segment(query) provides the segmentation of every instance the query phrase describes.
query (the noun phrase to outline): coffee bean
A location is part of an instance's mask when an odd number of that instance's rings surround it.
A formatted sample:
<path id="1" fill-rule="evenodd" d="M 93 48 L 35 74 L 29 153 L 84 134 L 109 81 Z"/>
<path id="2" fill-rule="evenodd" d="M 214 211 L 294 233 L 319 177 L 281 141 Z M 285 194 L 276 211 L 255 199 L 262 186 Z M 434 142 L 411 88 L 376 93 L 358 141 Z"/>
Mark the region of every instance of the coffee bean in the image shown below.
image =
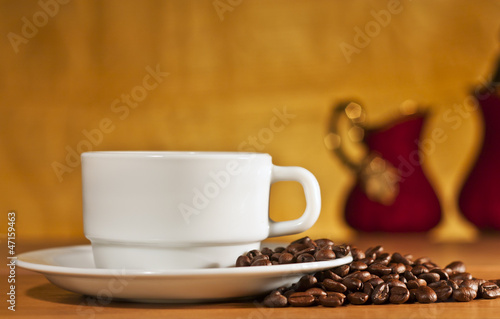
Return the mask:
<path id="1" fill-rule="evenodd" d="M 415 265 L 412 269 L 411 273 L 412 272 L 417 277 L 423 273 L 428 273 L 429 271 L 426 266 L 420 265 Z"/>
<path id="2" fill-rule="evenodd" d="M 275 291 L 266 296 L 266 297 L 263 302 L 263 305 L 267 307 L 285 307 L 289 304 L 287 298 L 277 291 Z"/>
<path id="3" fill-rule="evenodd" d="M 298 251 L 294 254 L 296 257 L 302 254 L 306 254 L 305 253 L 313 255 L 315 253 L 316 249 L 317 248 L 313 246 L 309 246 L 305 248 L 299 251 Z"/>
<path id="4" fill-rule="evenodd" d="M 316 277 L 315 277 L 311 275 L 303 275 L 298 282 L 297 289 L 297 291 L 305 291 L 308 289 L 315 287 L 317 281 Z"/>
<path id="5" fill-rule="evenodd" d="M 276 292 L 280 292 L 278 293 L 282 294 L 289 290 L 287 287 L 283 286 L 280 287 L 273 291 Z"/>
<path id="6" fill-rule="evenodd" d="M 279 265 L 279 259 L 282 254 L 283 253 L 273 253 L 270 257 L 270 259 L 273 263 L 274 261 L 278 262 Z"/>
<path id="7" fill-rule="evenodd" d="M 259 255 L 261 256 L 256 256 L 258 257 L 265 256 L 268 258 L 253 258 L 252 263 L 250 266 L 268 266 L 272 265 L 271 261 L 270 261 L 267 256 L 268 255 Z"/>
<path id="8" fill-rule="evenodd" d="M 428 257 L 423 257 L 416 259 L 414 262 L 415 265 L 422 265 L 431 261 L 432 260 Z"/>
<path id="9" fill-rule="evenodd" d="M 274 249 L 275 254 L 276 253 L 282 253 L 284 252 L 286 248 L 281 246 L 280 246 Z"/>
<path id="10" fill-rule="evenodd" d="M 414 289 L 409 289 L 410 295 L 408 302 L 408 303 L 412 303 L 417 302 L 417 298 L 416 296 L 418 288 L 412 288 Z"/>
<path id="11" fill-rule="evenodd" d="M 436 273 L 433 273 L 430 272 L 426 273 L 421 273 L 418 277 L 419 279 L 423 279 L 428 283 L 426 284 L 437 282 L 440 280 L 440 275 Z"/>
<path id="12" fill-rule="evenodd" d="M 299 243 L 295 243 L 288 245 L 285 251 L 292 254 L 292 255 L 296 255 L 298 252 L 303 250 L 309 248 L 309 246 L 305 244 Z"/>
<path id="13" fill-rule="evenodd" d="M 411 254 L 406 254 L 402 256 L 407 260 L 408 260 L 410 265 L 414 264 L 413 259 L 414 261 L 414 256 Z"/>
<path id="14" fill-rule="evenodd" d="M 336 267 L 332 269 L 333 272 L 341 277 L 345 277 L 348 273 L 349 275 L 350 267 L 349 265 L 341 265 L 343 266 Z"/>
<path id="15" fill-rule="evenodd" d="M 428 286 L 433 289 L 441 286 L 448 286 L 447 282 L 445 281 L 447 280 L 441 280 L 436 282 L 430 283 L 429 282 Z"/>
<path id="16" fill-rule="evenodd" d="M 271 256 L 274 252 L 273 250 L 268 247 L 265 247 L 261 249 L 261 253 L 264 255 L 266 255 Z"/>
<path id="17" fill-rule="evenodd" d="M 314 287 L 315 288 L 310 288 L 305 291 L 307 293 L 313 296 L 317 299 L 321 296 L 323 295 L 327 295 L 327 294 L 324 290 L 320 288 Z"/>
<path id="18" fill-rule="evenodd" d="M 433 289 L 429 287 L 425 286 L 420 286 L 422 287 L 417 288 L 415 292 L 415 296 L 417 301 L 420 303 L 432 303 L 437 301 L 437 295 Z"/>
<path id="19" fill-rule="evenodd" d="M 490 282 L 491 282 L 499 286 L 500 288 L 500 279 L 491 279 L 487 281 Z"/>
<path id="20" fill-rule="evenodd" d="M 356 271 L 352 273 L 351 273 L 344 277 L 344 279 L 347 278 L 356 278 L 364 282 L 370 279 L 372 275 L 367 271 Z"/>
<path id="21" fill-rule="evenodd" d="M 288 290 L 282 293 L 287 299 L 291 294 L 292 294 L 296 292 L 296 290 L 295 289 L 291 289 L 289 290 Z"/>
<path id="22" fill-rule="evenodd" d="M 450 279 L 446 281 L 447 285 L 453 288 L 454 290 L 459 288 L 459 284 L 454 280 L 453 280 Z"/>
<path id="23" fill-rule="evenodd" d="M 450 279 L 457 281 L 458 280 L 466 280 L 471 279 L 473 278 L 471 274 L 466 272 L 462 273 L 457 273 L 450 275 Z"/>
<path id="24" fill-rule="evenodd" d="M 336 281 L 340 282 L 342 279 L 342 277 L 335 273 L 331 270 L 328 270 L 324 272 L 325 279 L 327 278 Z"/>
<path id="25" fill-rule="evenodd" d="M 365 253 L 361 250 L 357 248 L 352 248 L 351 251 L 352 256 L 354 261 L 360 261 L 360 260 L 365 258 L 366 257 Z"/>
<path id="26" fill-rule="evenodd" d="M 315 276 L 317 280 L 317 282 L 322 282 L 325 278 L 326 280 L 325 271 L 319 271 L 314 274 L 314 278 Z"/>
<path id="27" fill-rule="evenodd" d="M 464 273 L 466 272 L 466 268 L 464 263 L 461 261 L 454 261 L 447 265 L 445 268 L 449 268 L 450 269 L 456 273 Z"/>
<path id="28" fill-rule="evenodd" d="M 452 269 L 448 268 L 443 268 L 441 269 L 449 275 L 453 275 L 451 274 L 455 273 Z"/>
<path id="29" fill-rule="evenodd" d="M 250 251 L 245 254 L 251 259 L 252 259 L 259 255 L 262 255 L 262 253 L 258 250 L 255 249 Z"/>
<path id="30" fill-rule="evenodd" d="M 459 287 L 458 289 L 454 290 L 452 295 L 454 300 L 462 302 L 468 302 L 476 298 L 477 294 L 477 293 L 473 288 L 469 287 Z"/>
<path id="31" fill-rule="evenodd" d="M 358 260 L 361 261 L 368 265 L 369 267 L 373 262 L 374 264 L 375 259 L 370 257 L 365 257 L 365 258 Z"/>
<path id="32" fill-rule="evenodd" d="M 314 254 L 314 258 L 318 261 L 322 261 L 331 260 L 336 258 L 336 254 L 332 251 L 331 246 L 325 246 L 319 250 Z"/>
<path id="33" fill-rule="evenodd" d="M 460 285 L 463 281 L 463 279 L 453 279 L 455 280 L 451 279 L 449 280 L 453 280 L 457 285 L 457 286 L 461 286 Z"/>
<path id="34" fill-rule="evenodd" d="M 424 303 L 453 300 L 458 301 L 470 301 L 476 298 L 492 299 L 500 297 L 499 279 L 489 281 L 473 278 L 470 273 L 465 272 L 465 265 L 459 261 L 448 264 L 445 268 L 441 268 L 426 257 L 414 260 L 412 255 L 392 254 L 385 252 L 382 246 L 370 247 L 366 252 L 346 244 L 336 245 L 330 240 L 322 238 L 315 241 L 306 236 L 286 246 L 273 249 L 265 247 L 260 251 L 254 249 L 236 259 L 236 267 L 265 265 L 330 260 L 346 254 L 350 251 L 354 261 L 349 265 L 343 265 L 304 276 L 290 287 L 280 287 L 268 295 L 263 301 L 263 305 L 268 307 L 303 306 L 322 305 L 326 307 L 342 306 L 347 298 L 351 304 L 382 304 L 387 302 L 396 304 L 417 302 Z"/>
<path id="35" fill-rule="evenodd" d="M 384 280 L 378 277 L 375 277 L 370 279 L 366 282 L 369 283 L 374 287 L 375 287 L 380 284 L 385 282 L 384 281 Z"/>
<path id="36" fill-rule="evenodd" d="M 338 293 L 332 292 L 328 292 L 327 295 L 320 296 L 318 300 L 320 304 L 326 307 L 336 307 L 340 306 L 344 303 L 345 297 L 345 295 Z"/>
<path id="37" fill-rule="evenodd" d="M 306 236 L 291 242 L 291 245 L 296 244 L 313 244 L 313 240 L 308 236 Z"/>
<path id="38" fill-rule="evenodd" d="M 322 285 L 325 289 L 325 290 L 329 291 L 342 293 L 346 291 L 347 289 L 347 287 L 343 284 L 341 282 L 337 282 L 331 279 L 327 278 L 322 281 Z"/>
<path id="39" fill-rule="evenodd" d="M 406 270 L 403 274 L 403 275 L 407 280 L 408 282 L 414 280 L 418 279 L 416 278 L 418 277 L 414 275 L 410 270 Z"/>
<path id="40" fill-rule="evenodd" d="M 336 256 L 336 258 L 341 258 L 347 256 L 350 252 L 351 249 L 349 245 L 343 244 L 342 245 L 334 246 L 331 247 Z"/>
<path id="41" fill-rule="evenodd" d="M 363 262 L 359 261 L 353 261 L 350 266 L 352 272 L 353 271 L 365 270 L 369 267 Z"/>
<path id="42" fill-rule="evenodd" d="M 369 272 L 378 276 L 382 276 L 390 274 L 392 271 L 392 269 L 384 265 L 376 263 L 372 263 L 368 268 L 368 270 Z"/>
<path id="43" fill-rule="evenodd" d="M 446 285 L 442 285 L 435 288 L 433 288 L 437 296 L 437 300 L 440 301 L 445 301 L 449 299 L 453 292 L 453 288 L 445 284 Z"/>
<path id="44" fill-rule="evenodd" d="M 390 280 L 399 280 L 399 274 L 395 274 L 391 273 L 392 274 L 385 275 L 380 278 L 382 279 L 386 282 Z"/>
<path id="45" fill-rule="evenodd" d="M 363 286 L 363 282 L 360 280 L 356 278 L 346 278 L 342 280 L 342 284 L 344 284 L 347 288 L 349 291 L 354 292 L 361 290 Z"/>
<path id="46" fill-rule="evenodd" d="M 467 287 L 471 288 L 475 291 L 478 292 L 479 285 L 478 280 L 472 279 L 467 279 L 469 280 L 464 280 L 460 285 L 459 287 Z"/>
<path id="47" fill-rule="evenodd" d="M 363 285 L 363 291 L 361 291 L 369 295 L 370 296 L 371 296 L 374 290 L 374 288 L 371 283 L 365 282 Z"/>
<path id="48" fill-rule="evenodd" d="M 391 259 L 391 254 L 387 253 L 380 253 L 376 259 L 376 262 L 387 266 L 390 263 Z"/>
<path id="49" fill-rule="evenodd" d="M 376 259 L 377 255 L 383 252 L 383 247 L 379 245 L 380 246 L 371 247 L 366 250 L 365 253 L 366 256 L 369 257 Z"/>
<path id="50" fill-rule="evenodd" d="M 417 280 L 411 280 L 406 283 L 408 284 L 406 284 L 408 289 L 417 289 L 419 286 L 419 284 Z"/>
<path id="51" fill-rule="evenodd" d="M 270 259 L 268 255 L 266 255 L 260 254 L 262 255 L 257 255 L 251 259 L 251 263 L 254 263 L 255 261 L 264 260 L 268 260 Z"/>
<path id="52" fill-rule="evenodd" d="M 294 262 L 295 257 L 290 253 L 286 252 L 287 253 L 282 253 L 278 260 L 279 263 L 282 264 L 289 264 Z"/>
<path id="53" fill-rule="evenodd" d="M 405 265 L 409 265 L 411 264 L 409 259 L 401 255 L 401 254 L 397 252 L 392 254 L 391 262 L 396 263 L 401 263 Z"/>
<path id="54" fill-rule="evenodd" d="M 315 261 L 315 257 L 308 253 L 302 253 L 296 257 L 296 261 L 299 263 L 311 262 Z"/>
<path id="55" fill-rule="evenodd" d="M 500 287 L 496 284 L 492 282 L 485 282 L 479 286 L 479 296 L 485 299 L 494 299 L 500 297 Z"/>
<path id="56" fill-rule="evenodd" d="M 427 283 L 424 279 L 418 278 L 416 280 L 421 288 L 421 286 L 427 286 Z"/>
<path id="57" fill-rule="evenodd" d="M 392 263 L 388 265 L 391 269 L 393 274 L 403 274 L 406 270 L 406 268 L 404 264 L 402 263 Z"/>
<path id="58" fill-rule="evenodd" d="M 389 286 L 386 282 L 381 284 L 377 285 L 374 289 L 371 295 L 371 299 L 374 304 L 382 304 L 386 302 L 389 298 L 389 290 L 390 292 Z"/>
<path id="59" fill-rule="evenodd" d="M 440 280 L 448 280 L 449 278 L 449 274 L 442 269 L 438 268 L 435 268 L 430 271 L 431 273 L 435 273 L 439 274 L 440 278 Z"/>
<path id="60" fill-rule="evenodd" d="M 438 269 L 438 266 L 435 264 L 431 262 L 426 262 L 428 263 L 424 263 L 423 266 L 425 266 L 429 271 L 433 269 Z"/>
<path id="61" fill-rule="evenodd" d="M 355 277 L 359 279 L 363 282 L 365 282 L 371 279 L 374 275 L 369 273 L 368 271 L 359 271 L 359 272 Z"/>
<path id="62" fill-rule="evenodd" d="M 406 289 L 406 285 L 402 282 L 396 279 L 391 279 L 385 282 L 388 284 L 389 288 L 396 287 L 405 287 Z"/>
<path id="63" fill-rule="evenodd" d="M 409 290 L 405 287 L 396 286 L 390 289 L 390 293 L 389 302 L 393 304 L 400 304 L 404 303 L 409 300 L 410 294 Z"/>
<path id="64" fill-rule="evenodd" d="M 250 266 L 254 267 L 255 266 L 271 266 L 273 264 L 270 260 L 260 259 L 262 260 L 257 260 L 250 265 Z"/>
<path id="65" fill-rule="evenodd" d="M 250 266 L 251 262 L 251 260 L 248 256 L 244 255 L 242 255 L 238 257 L 236 261 L 236 267 L 241 267 Z"/>
<path id="66" fill-rule="evenodd" d="M 368 301 L 369 297 L 366 293 L 360 292 L 354 292 L 349 294 L 348 293 L 347 297 L 350 303 L 354 305 L 360 305 L 364 304 Z"/>
<path id="67" fill-rule="evenodd" d="M 300 307 L 305 307 L 314 305 L 316 300 L 314 296 L 305 292 L 295 292 L 288 297 L 288 302 L 291 306 Z"/>
<path id="68" fill-rule="evenodd" d="M 320 248 L 327 246 L 333 246 L 334 244 L 334 242 L 332 240 L 323 238 L 322 239 L 318 239 L 314 240 L 314 241 L 319 249 Z"/>
<path id="69" fill-rule="evenodd" d="M 473 280 L 477 281 L 478 285 L 479 286 L 489 281 L 484 279 L 473 278 Z"/>

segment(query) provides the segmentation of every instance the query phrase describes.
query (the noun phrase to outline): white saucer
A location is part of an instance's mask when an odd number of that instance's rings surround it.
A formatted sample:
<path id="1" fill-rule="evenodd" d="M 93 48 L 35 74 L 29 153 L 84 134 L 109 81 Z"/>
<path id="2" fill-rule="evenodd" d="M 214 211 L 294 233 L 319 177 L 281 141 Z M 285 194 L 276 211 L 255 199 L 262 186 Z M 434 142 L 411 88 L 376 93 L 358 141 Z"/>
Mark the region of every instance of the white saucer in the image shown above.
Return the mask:
<path id="1" fill-rule="evenodd" d="M 17 265 L 24 268 L 41 273 L 52 283 L 66 290 L 107 300 L 116 299 L 143 302 L 196 302 L 213 301 L 255 296 L 267 293 L 281 286 L 288 286 L 298 281 L 301 276 L 352 262 L 352 256 L 348 256 L 328 261 L 267 266 L 196 269 L 157 270 L 151 271 L 139 270 L 101 269 L 95 268 L 90 244 L 59 248 L 45 249 L 21 254 L 17 256 Z"/>

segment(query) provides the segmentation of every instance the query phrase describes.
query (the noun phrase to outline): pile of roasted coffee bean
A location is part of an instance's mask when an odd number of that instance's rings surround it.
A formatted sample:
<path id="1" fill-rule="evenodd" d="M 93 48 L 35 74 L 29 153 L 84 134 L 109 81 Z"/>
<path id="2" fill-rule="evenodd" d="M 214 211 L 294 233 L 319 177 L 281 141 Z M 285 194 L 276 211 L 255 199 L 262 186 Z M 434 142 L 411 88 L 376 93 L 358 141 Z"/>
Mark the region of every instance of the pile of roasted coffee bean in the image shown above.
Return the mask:
<path id="1" fill-rule="evenodd" d="M 333 307 L 349 304 L 355 305 L 372 304 L 428 303 L 448 301 L 466 302 L 477 298 L 490 299 L 500 297 L 499 279 L 493 280 L 477 279 L 467 272 L 464 263 L 456 260 L 442 269 L 428 258 L 413 259 L 411 255 L 385 252 L 382 246 L 372 247 L 364 251 L 346 244 L 338 245 L 327 239 L 312 240 L 307 236 L 287 246 L 275 249 L 264 248 L 260 251 L 252 251 L 238 258 L 236 266 L 263 266 L 267 265 L 328 260 L 346 256 L 350 251 L 353 257 L 352 263 L 304 276 L 290 287 L 282 287 L 270 293 L 263 301 L 263 305 L 269 307 L 277 307 L 296 306 L 300 307 L 318 305 Z"/>
<path id="2" fill-rule="evenodd" d="M 249 266 L 262 266 L 319 261 L 324 261 L 344 257 L 350 252 L 350 246 L 344 244 L 340 245 L 335 245 L 330 239 L 324 239 L 312 240 L 308 237 L 304 237 L 291 243 L 286 247 L 277 247 L 274 250 L 266 247 L 261 250 L 253 250 L 244 255 L 239 256 L 236 262 L 236 267 Z"/>

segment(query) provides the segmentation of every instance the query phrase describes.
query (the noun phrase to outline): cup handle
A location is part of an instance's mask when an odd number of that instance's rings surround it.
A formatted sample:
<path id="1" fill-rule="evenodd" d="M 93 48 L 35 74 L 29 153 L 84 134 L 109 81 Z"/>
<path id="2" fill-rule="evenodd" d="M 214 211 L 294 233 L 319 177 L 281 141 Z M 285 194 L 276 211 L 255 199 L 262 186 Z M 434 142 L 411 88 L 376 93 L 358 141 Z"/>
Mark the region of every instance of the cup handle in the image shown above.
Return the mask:
<path id="1" fill-rule="evenodd" d="M 280 181 L 298 181 L 302 186 L 304 191 L 306 202 L 306 208 L 302 216 L 297 219 L 293 220 L 278 222 L 273 221 L 270 219 L 269 237 L 281 236 L 300 233 L 310 228 L 317 220 L 319 216 L 321 208 L 321 197 L 319 185 L 314 175 L 304 168 L 298 167 L 286 167 L 273 165 L 272 169 L 271 184 Z"/>

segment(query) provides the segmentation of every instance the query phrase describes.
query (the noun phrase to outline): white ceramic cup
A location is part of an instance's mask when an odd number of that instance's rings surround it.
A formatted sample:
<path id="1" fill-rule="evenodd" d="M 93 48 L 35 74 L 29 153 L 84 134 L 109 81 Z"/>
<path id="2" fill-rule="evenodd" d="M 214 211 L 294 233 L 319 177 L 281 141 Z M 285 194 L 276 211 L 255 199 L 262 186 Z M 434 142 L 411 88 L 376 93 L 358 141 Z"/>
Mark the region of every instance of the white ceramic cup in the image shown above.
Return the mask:
<path id="1" fill-rule="evenodd" d="M 85 236 L 91 241 L 96 267 L 101 268 L 134 269 L 164 269 L 226 267 L 234 265 L 236 258 L 247 251 L 260 248 L 260 242 L 266 238 L 303 232 L 315 224 L 320 212 L 321 200 L 318 182 L 310 172 L 301 167 L 283 167 L 272 165 L 271 155 L 258 153 L 218 152 L 171 152 L 112 151 L 106 152 L 88 152 L 82 154 L 83 210 Z M 303 185 L 306 201 L 306 209 L 299 219 L 275 222 L 269 218 L 269 205 L 270 185 L 279 181 L 297 181 Z"/>

